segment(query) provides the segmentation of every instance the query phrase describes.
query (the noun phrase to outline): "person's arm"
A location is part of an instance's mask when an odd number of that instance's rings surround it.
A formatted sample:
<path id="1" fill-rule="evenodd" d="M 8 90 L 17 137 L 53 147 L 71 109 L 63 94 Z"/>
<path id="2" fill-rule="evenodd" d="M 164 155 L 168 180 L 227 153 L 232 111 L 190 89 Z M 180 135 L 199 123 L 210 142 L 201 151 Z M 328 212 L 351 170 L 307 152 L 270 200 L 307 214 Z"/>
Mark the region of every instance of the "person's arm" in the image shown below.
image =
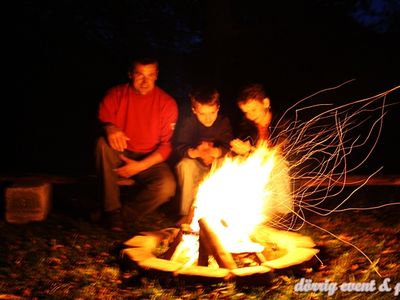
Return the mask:
<path id="1" fill-rule="evenodd" d="M 158 148 L 153 152 L 142 160 L 138 161 L 130 159 L 123 155 L 120 156 L 125 163 L 125 165 L 115 170 L 118 175 L 122 177 L 128 178 L 148 169 L 154 165 L 162 162 L 166 160 L 172 151 L 171 140 L 175 127 L 176 122 L 178 117 L 178 109 L 175 101 L 172 99 L 171 101 L 167 101 L 165 105 L 162 110 L 161 117 L 160 142 Z"/>
<path id="2" fill-rule="evenodd" d="M 172 151 L 172 138 L 175 128 L 178 117 L 178 106 L 173 98 L 169 98 L 165 103 L 161 109 L 161 116 L 160 114 L 161 121 L 160 136 L 158 148 L 154 151 L 161 155 L 162 161 L 167 160 L 170 155 Z M 159 160 L 154 157 L 148 161 L 148 165 L 153 166 L 150 164 Z"/>
<path id="3" fill-rule="evenodd" d="M 229 150 L 229 144 L 233 137 L 233 134 L 229 119 L 227 117 L 223 117 L 219 116 L 210 129 L 212 130 L 212 135 L 208 137 L 213 141 L 203 141 L 196 149 L 199 156 L 206 165 L 209 165 L 217 159 L 224 156 Z"/>
<path id="4" fill-rule="evenodd" d="M 118 127 L 116 117 L 116 113 L 120 103 L 119 104 L 120 100 L 118 91 L 119 87 L 114 87 L 107 92 L 99 106 L 98 118 L 104 131 L 105 136 L 108 143 L 114 150 L 121 152 L 127 148 L 127 141 L 129 139 L 122 130 L 122 129 Z"/>
<path id="5" fill-rule="evenodd" d="M 240 123 L 238 132 L 237 137 L 230 142 L 231 150 L 237 154 L 242 155 L 247 155 L 255 149 L 255 145 L 257 141 L 257 127 L 252 123 L 246 119 L 242 119 Z"/>
<path id="6" fill-rule="evenodd" d="M 115 172 L 121 177 L 128 178 L 148 169 L 152 166 L 159 163 L 163 162 L 165 160 L 163 156 L 159 153 L 158 152 L 154 152 L 142 160 L 138 161 L 130 159 L 123 155 L 120 155 L 120 157 L 125 163 L 122 167 L 115 169 Z"/>
<path id="7" fill-rule="evenodd" d="M 146 170 L 154 165 L 162 162 L 166 160 L 165 159 L 158 151 L 151 153 L 150 155 L 140 161 L 138 161 L 138 166 L 139 172 Z"/>
<path id="8" fill-rule="evenodd" d="M 249 141 L 243 141 L 239 139 L 235 139 L 230 142 L 231 150 L 237 154 L 242 155 L 248 155 L 253 149 L 254 148 Z"/>
<path id="9" fill-rule="evenodd" d="M 105 125 L 104 126 L 104 131 L 108 142 L 111 147 L 112 148 L 117 151 L 122 152 L 127 148 L 127 142 L 129 139 L 121 129 L 120 129 L 116 126 L 113 124 L 109 123 Z"/>
<path id="10" fill-rule="evenodd" d="M 197 136 L 196 131 L 197 133 L 193 115 L 184 119 L 179 126 L 177 130 L 176 140 L 175 144 L 176 144 L 175 148 L 177 155 L 181 158 L 187 156 L 191 158 L 195 158 L 199 157 L 199 153 L 196 149 L 197 145 L 194 144 L 195 137 Z"/>
<path id="11" fill-rule="evenodd" d="M 223 156 L 227 155 L 226 154 L 230 149 L 230 142 L 233 138 L 233 132 L 230 121 L 227 117 L 223 117 L 218 128 L 217 137 L 216 141 L 217 141 L 215 148 L 217 148 L 217 149 L 213 151 L 213 156 L 216 158 Z"/>

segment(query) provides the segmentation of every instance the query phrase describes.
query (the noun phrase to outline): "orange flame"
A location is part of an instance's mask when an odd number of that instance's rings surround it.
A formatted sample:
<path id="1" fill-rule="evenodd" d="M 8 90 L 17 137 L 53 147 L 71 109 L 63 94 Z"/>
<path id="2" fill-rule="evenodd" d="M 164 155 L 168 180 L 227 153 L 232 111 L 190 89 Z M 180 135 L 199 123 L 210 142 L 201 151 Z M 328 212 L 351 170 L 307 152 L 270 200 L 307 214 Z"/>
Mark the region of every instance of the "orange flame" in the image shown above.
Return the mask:
<path id="1" fill-rule="evenodd" d="M 198 231 L 198 220 L 204 217 L 213 220 L 214 227 L 225 246 L 232 252 L 260 252 L 259 245 L 250 241 L 250 236 L 256 226 L 265 222 L 277 213 L 288 213 L 292 208 L 292 199 L 288 164 L 277 148 L 270 148 L 265 144 L 261 144 L 254 152 L 247 157 L 226 157 L 219 166 L 214 166 L 208 175 L 199 186 L 195 202 L 195 212 L 191 227 L 194 231 Z"/>

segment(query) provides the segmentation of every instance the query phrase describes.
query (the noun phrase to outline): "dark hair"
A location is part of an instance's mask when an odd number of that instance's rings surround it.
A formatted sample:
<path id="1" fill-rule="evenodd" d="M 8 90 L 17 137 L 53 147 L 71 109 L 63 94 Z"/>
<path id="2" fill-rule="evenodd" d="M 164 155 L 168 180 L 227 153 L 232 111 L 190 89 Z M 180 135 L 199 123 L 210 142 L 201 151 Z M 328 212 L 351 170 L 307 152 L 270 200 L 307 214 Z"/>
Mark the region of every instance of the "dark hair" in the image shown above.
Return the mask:
<path id="1" fill-rule="evenodd" d="M 139 57 L 132 60 L 129 68 L 129 72 L 131 72 L 134 70 L 135 66 L 139 64 L 144 65 L 154 64 L 157 66 L 157 70 L 159 67 L 159 63 L 158 59 L 157 59 L 153 57 Z"/>
<path id="2" fill-rule="evenodd" d="M 199 103 L 205 105 L 220 105 L 220 101 L 219 100 L 220 96 L 219 92 L 215 89 L 207 86 L 198 86 L 200 87 L 193 88 L 189 94 L 189 97 L 193 107 L 195 103 Z"/>
<path id="3" fill-rule="evenodd" d="M 253 84 L 248 84 L 243 87 L 242 87 L 237 98 L 237 102 L 238 104 L 242 103 L 246 103 L 248 100 L 253 99 L 262 102 L 265 98 L 269 97 L 268 96 L 264 88 L 261 84 L 255 83 L 251 83 Z"/>

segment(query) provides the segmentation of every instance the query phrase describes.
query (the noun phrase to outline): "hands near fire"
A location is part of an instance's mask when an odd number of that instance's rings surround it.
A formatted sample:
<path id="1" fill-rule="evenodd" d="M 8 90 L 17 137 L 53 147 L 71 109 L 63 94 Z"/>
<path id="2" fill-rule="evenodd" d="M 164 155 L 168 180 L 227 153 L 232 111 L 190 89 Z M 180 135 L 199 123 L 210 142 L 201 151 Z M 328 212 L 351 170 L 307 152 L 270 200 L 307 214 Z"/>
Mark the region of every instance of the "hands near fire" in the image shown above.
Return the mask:
<path id="1" fill-rule="evenodd" d="M 113 125 L 106 125 L 105 130 L 108 142 L 111 147 L 112 148 L 117 151 L 122 152 L 127 148 L 127 142 L 129 139 L 122 130 L 117 127 Z"/>
<path id="2" fill-rule="evenodd" d="M 247 141 L 243 141 L 239 139 L 235 139 L 230 142 L 231 150 L 236 153 L 240 155 L 246 155 L 252 151 L 254 147 L 252 146 L 248 140 Z"/>
<path id="3" fill-rule="evenodd" d="M 204 141 L 195 148 L 189 148 L 188 151 L 188 156 L 191 158 L 200 158 L 204 163 L 204 164 L 208 166 L 212 164 L 213 161 L 217 158 L 221 156 L 222 152 L 220 148 L 216 147 L 214 147 L 212 142 Z"/>

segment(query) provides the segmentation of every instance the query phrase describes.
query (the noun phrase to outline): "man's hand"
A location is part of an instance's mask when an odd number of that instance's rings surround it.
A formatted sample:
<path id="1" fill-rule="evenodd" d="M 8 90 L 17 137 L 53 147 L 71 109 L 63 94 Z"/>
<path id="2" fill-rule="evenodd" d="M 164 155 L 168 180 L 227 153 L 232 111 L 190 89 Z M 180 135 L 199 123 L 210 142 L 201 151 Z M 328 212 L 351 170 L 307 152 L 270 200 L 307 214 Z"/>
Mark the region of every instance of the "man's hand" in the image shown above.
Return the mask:
<path id="1" fill-rule="evenodd" d="M 121 130 L 117 127 L 113 125 L 109 125 L 105 127 L 105 128 L 107 139 L 108 142 L 111 147 L 112 148 L 117 151 L 122 152 L 127 148 L 127 142 L 129 139 L 122 130 Z"/>
<path id="2" fill-rule="evenodd" d="M 245 142 L 239 139 L 235 139 L 230 142 L 231 150 L 240 155 L 244 155 L 248 154 L 251 150 L 252 147 L 249 141 L 247 141 Z"/>
<path id="3" fill-rule="evenodd" d="M 125 178 L 129 178 L 139 173 L 144 170 L 142 163 L 140 161 L 132 160 L 121 154 L 120 157 L 125 163 L 125 165 L 119 168 L 113 170 L 119 175 L 119 176 Z"/>

